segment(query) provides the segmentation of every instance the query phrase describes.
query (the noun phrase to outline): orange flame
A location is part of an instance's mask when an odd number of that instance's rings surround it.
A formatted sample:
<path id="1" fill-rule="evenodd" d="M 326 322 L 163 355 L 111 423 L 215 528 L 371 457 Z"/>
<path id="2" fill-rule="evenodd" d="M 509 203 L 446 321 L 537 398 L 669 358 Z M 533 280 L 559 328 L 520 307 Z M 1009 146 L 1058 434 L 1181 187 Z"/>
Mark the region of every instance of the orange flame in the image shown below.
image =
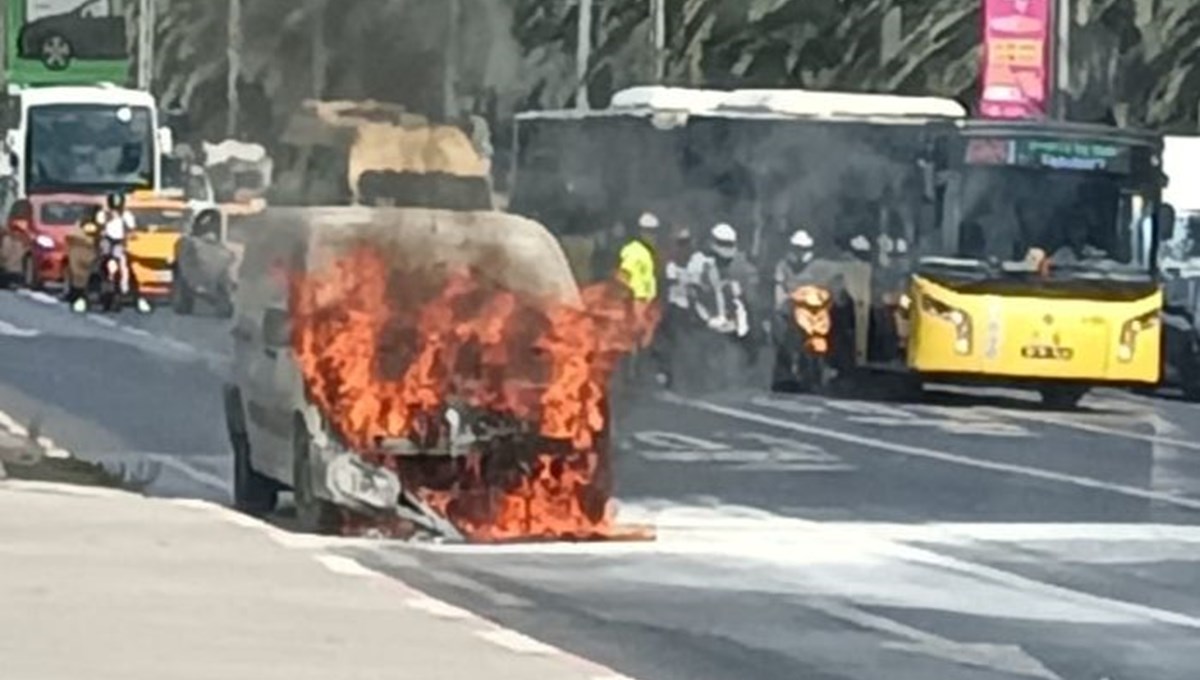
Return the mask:
<path id="1" fill-rule="evenodd" d="M 473 271 L 437 271 L 410 265 L 401 256 L 365 244 L 350 249 L 321 271 L 289 276 L 294 351 L 310 398 L 324 414 L 331 431 L 351 449 L 396 471 L 406 486 L 473 540 L 491 541 L 527 538 L 585 538 L 611 536 L 615 529 L 610 508 L 611 481 L 607 445 L 607 384 L 621 355 L 648 343 L 658 318 L 654 309 L 633 306 L 627 290 L 617 282 L 604 282 L 582 290 L 582 307 L 536 300 L 502 288 Z M 473 446 L 463 455 L 397 455 L 388 452 L 385 442 L 406 441 L 418 447 L 433 445 L 447 433 L 443 414 L 446 406 L 465 407 L 510 424 L 504 436 Z"/>

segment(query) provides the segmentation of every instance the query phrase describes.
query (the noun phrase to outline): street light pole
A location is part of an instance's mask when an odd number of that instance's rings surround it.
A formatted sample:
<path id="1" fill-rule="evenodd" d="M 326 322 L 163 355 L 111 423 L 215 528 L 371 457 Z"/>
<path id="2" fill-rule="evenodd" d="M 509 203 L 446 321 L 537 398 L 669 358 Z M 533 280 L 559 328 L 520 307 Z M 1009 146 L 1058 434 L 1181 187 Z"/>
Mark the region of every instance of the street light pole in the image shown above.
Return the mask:
<path id="1" fill-rule="evenodd" d="M 459 0 L 445 0 L 447 13 L 444 52 L 443 83 L 443 113 L 447 120 L 454 120 L 459 116 L 458 106 L 459 36 L 459 23 L 461 19 L 461 11 Z"/>
<path id="2" fill-rule="evenodd" d="M 665 10 L 666 0 L 649 0 L 653 20 L 652 43 L 654 58 L 654 80 L 655 84 L 661 84 L 665 78 L 666 66 L 666 23 Z"/>
<path id="3" fill-rule="evenodd" d="M 577 50 L 576 61 L 577 81 L 576 108 L 581 111 L 589 110 L 588 74 L 590 61 L 593 11 L 593 0 L 579 0 L 579 15 L 577 23 Z"/>
<path id="4" fill-rule="evenodd" d="M 152 85 L 154 62 L 154 39 L 156 20 L 156 4 L 154 0 L 139 0 L 138 21 L 138 52 L 137 85 L 140 90 L 150 90 Z"/>
<path id="5" fill-rule="evenodd" d="M 242 36 L 241 25 L 241 0 L 228 0 L 227 35 L 227 138 L 234 139 L 237 135 L 238 122 L 240 115 L 240 100 L 238 90 L 238 85 L 240 73 L 240 57 Z"/>
<path id="6" fill-rule="evenodd" d="M 1070 0 L 1054 0 L 1052 11 L 1053 23 L 1055 30 L 1053 59 L 1054 57 L 1052 100 L 1054 104 L 1054 119 L 1066 120 L 1069 100 L 1070 72 L 1071 4 Z"/>

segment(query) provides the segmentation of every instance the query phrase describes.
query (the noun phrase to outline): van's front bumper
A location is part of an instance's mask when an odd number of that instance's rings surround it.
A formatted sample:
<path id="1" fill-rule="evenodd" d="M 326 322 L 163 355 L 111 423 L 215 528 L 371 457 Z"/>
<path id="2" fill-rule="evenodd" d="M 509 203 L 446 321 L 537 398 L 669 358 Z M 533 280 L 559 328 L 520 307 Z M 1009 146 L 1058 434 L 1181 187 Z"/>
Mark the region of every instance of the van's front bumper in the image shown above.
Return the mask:
<path id="1" fill-rule="evenodd" d="M 363 517 L 402 520 L 440 538 L 448 540 L 463 540 L 462 533 L 443 516 L 436 512 L 405 487 L 395 472 L 385 467 L 370 463 L 358 454 L 335 445 L 314 446 L 314 455 L 311 460 L 315 481 L 313 492 L 326 501 Z"/>

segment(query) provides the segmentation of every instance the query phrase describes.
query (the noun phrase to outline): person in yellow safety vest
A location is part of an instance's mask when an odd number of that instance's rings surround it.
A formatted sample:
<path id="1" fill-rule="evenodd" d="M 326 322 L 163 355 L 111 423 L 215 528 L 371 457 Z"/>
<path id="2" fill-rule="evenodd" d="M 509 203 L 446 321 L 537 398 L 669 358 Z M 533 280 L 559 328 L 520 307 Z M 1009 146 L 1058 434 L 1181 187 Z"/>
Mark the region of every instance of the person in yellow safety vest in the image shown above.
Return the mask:
<path id="1" fill-rule="evenodd" d="M 630 289 L 636 302 L 646 303 L 654 301 L 657 297 L 658 282 L 656 256 L 657 245 L 656 241 L 660 223 L 657 217 L 650 213 L 643 213 L 638 219 L 638 233 L 622 247 L 619 257 L 619 277 Z"/>
<path id="2" fill-rule="evenodd" d="M 642 214 L 638 220 L 636 235 L 621 248 L 619 255 L 618 278 L 629 288 L 632 295 L 633 312 L 644 332 L 639 341 L 641 348 L 647 348 L 653 339 L 655 325 L 651 319 L 651 315 L 657 312 L 656 306 L 658 294 L 657 237 L 660 227 L 660 220 L 650 212 Z"/>

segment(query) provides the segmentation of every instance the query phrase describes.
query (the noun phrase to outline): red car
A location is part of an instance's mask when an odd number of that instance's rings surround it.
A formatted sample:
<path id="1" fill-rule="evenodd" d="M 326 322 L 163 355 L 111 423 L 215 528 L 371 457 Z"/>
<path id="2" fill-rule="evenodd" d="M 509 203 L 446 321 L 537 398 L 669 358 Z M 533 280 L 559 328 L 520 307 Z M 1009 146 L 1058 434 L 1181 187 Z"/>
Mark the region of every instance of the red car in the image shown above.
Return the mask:
<path id="1" fill-rule="evenodd" d="M 19 283 L 31 289 L 39 289 L 49 283 L 59 284 L 63 281 L 67 234 L 77 229 L 82 219 L 97 206 L 104 206 L 104 195 L 68 194 L 39 194 L 13 203 L 0 238 L 0 266 L 8 278 L 17 277 Z"/>

